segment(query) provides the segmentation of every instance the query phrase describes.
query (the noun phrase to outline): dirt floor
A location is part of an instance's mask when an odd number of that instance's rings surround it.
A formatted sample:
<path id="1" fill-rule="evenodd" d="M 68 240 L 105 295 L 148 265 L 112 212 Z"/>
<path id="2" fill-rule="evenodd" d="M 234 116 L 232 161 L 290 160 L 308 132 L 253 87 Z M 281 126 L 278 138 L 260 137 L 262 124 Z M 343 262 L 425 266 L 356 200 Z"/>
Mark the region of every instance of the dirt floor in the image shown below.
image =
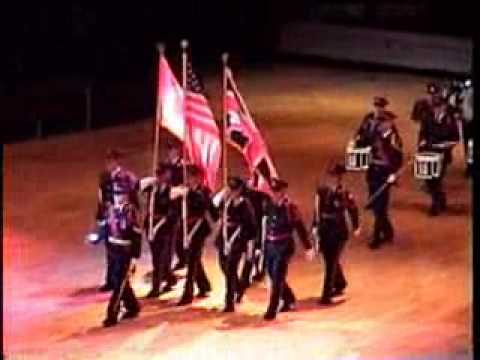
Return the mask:
<path id="1" fill-rule="evenodd" d="M 363 236 L 350 240 L 343 259 L 349 284 L 345 300 L 332 307 L 321 307 L 316 304 L 322 285 L 323 265 L 319 259 L 310 263 L 305 260 L 300 245 L 290 269 L 289 282 L 299 299 L 296 312 L 279 315 L 276 322 L 266 324 L 262 318 L 267 299 L 266 283 L 251 289 L 235 314 L 224 315 L 218 311 L 222 305 L 224 284 L 211 243 L 205 255 L 208 274 L 215 288 L 210 298 L 195 302 L 192 307 L 177 308 L 173 304 L 181 289 L 160 300 L 143 300 L 143 310 L 139 318 L 108 329 L 101 328 L 108 295 L 96 292 L 104 272 L 104 248 L 85 245 L 82 237 L 92 228 L 98 174 L 102 167 L 104 150 L 111 146 L 122 147 L 127 153 L 126 164 L 140 175 L 148 175 L 151 167 L 152 120 L 138 124 L 5 146 L 4 165 L 3 274 L 4 288 L 4 342 L 8 359 L 247 359 L 471 359 L 471 201 L 470 182 L 463 177 L 463 153 L 458 146 L 446 181 L 449 198 L 449 212 L 437 218 L 427 216 L 429 200 L 408 169 L 393 192 L 392 216 L 396 230 L 395 243 L 373 252 L 367 248 L 372 229 L 371 213 L 362 212 Z M 267 70 L 242 71 L 238 83 L 269 144 L 280 174 L 290 182 L 290 195 L 298 201 L 307 224 L 311 221 L 313 191 L 324 165 L 331 159 L 342 159 L 346 143 L 369 108 L 372 96 L 379 94 L 390 98 L 408 154 L 413 154 L 417 127 L 408 118 L 414 98 L 422 94 L 427 78 L 413 75 L 366 72 L 310 66 L 277 65 Z M 149 288 L 142 275 L 149 271 L 149 253 L 146 245 L 134 283 L 137 295 L 144 296 Z M 364 175 L 352 173 L 346 179 L 361 205 L 366 199 Z M 207 87 L 215 100 L 214 109 L 218 114 L 219 78 L 207 80 Z M 244 172 L 240 158 L 230 150 L 232 173 Z"/>

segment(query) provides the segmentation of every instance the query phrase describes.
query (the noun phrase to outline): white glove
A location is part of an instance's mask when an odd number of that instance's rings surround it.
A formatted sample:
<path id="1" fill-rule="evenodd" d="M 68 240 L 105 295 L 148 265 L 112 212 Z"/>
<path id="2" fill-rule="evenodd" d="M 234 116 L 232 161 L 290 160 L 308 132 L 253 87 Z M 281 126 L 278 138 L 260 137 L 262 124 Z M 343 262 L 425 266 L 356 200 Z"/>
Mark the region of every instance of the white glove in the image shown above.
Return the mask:
<path id="1" fill-rule="evenodd" d="M 188 187 L 187 187 L 183 185 L 178 185 L 180 186 L 172 187 L 170 194 L 171 201 L 179 197 L 183 197 L 187 195 L 188 191 Z"/>
<path id="2" fill-rule="evenodd" d="M 309 249 L 305 251 L 305 256 L 307 260 L 311 262 L 314 258 L 315 254 L 313 247 L 312 249 Z"/>
<path id="3" fill-rule="evenodd" d="M 391 174 L 391 176 L 390 174 L 387 180 L 387 183 L 391 184 L 395 182 L 397 178 L 395 174 Z"/>
<path id="4" fill-rule="evenodd" d="M 140 192 L 144 192 L 147 187 L 152 186 L 157 183 L 157 181 L 156 177 L 145 177 L 141 179 L 140 178 L 139 185 Z"/>
<path id="5" fill-rule="evenodd" d="M 358 238 L 361 234 L 362 232 L 360 227 L 358 227 L 353 233 L 354 237 Z"/>
<path id="6" fill-rule="evenodd" d="M 91 244 L 95 244 L 99 242 L 99 238 L 98 233 L 92 233 L 94 232 L 87 234 L 85 238 L 85 242 Z"/>
<path id="7" fill-rule="evenodd" d="M 227 198 L 229 194 L 229 188 L 227 187 L 228 188 L 224 188 L 216 194 L 215 195 L 212 200 L 212 202 L 214 205 L 214 206 L 218 208 L 219 207 L 222 200 Z"/>

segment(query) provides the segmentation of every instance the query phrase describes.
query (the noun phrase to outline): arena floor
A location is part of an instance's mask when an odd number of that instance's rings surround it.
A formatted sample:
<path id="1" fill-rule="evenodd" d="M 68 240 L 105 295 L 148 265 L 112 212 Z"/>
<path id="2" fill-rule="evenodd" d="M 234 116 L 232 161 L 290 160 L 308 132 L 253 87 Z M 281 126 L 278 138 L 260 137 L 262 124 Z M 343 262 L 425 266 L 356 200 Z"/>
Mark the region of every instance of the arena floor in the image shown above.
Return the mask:
<path id="1" fill-rule="evenodd" d="M 331 307 L 320 307 L 315 303 L 322 286 L 323 266 L 319 259 L 310 263 L 305 260 L 300 245 L 289 272 L 289 281 L 298 298 L 297 311 L 279 315 L 275 322 L 265 323 L 262 318 L 267 302 L 267 285 L 258 285 L 250 290 L 235 314 L 221 314 L 224 285 L 212 245 L 208 245 L 206 256 L 207 272 L 215 288 L 210 298 L 195 302 L 192 307 L 177 308 L 173 304 L 181 289 L 158 301 L 144 300 L 141 317 L 107 329 L 101 327 L 108 296 L 95 291 L 102 281 L 104 266 L 104 248 L 85 245 L 82 237 L 92 228 L 98 172 L 102 169 L 104 150 L 111 146 L 122 147 L 127 153 L 126 164 L 139 174 L 147 175 L 151 166 L 152 120 L 131 125 L 4 146 L 4 235 L 3 250 L 4 272 L 4 350 L 8 359 L 252 359 L 471 359 L 471 201 L 470 182 L 463 177 L 462 152 L 458 146 L 446 182 L 449 199 L 449 212 L 437 218 L 427 216 L 429 201 L 410 171 L 405 171 L 398 188 L 394 188 L 391 214 L 396 228 L 395 243 L 372 253 L 366 246 L 371 234 L 372 215 L 362 212 L 363 236 L 350 240 L 343 259 L 349 284 L 345 300 Z M 266 70 L 243 70 L 238 80 L 239 86 L 267 139 L 280 174 L 290 182 L 290 195 L 298 201 L 307 223 L 311 221 L 313 191 L 324 165 L 331 159 L 342 159 L 344 146 L 366 112 L 374 95 L 387 95 L 392 103 L 392 110 L 399 115 L 398 124 L 408 155 L 413 153 L 417 127 L 408 118 L 414 98 L 421 95 L 428 78 L 414 75 L 366 72 L 310 66 L 278 65 Z M 149 288 L 142 275 L 149 271 L 149 254 L 146 246 L 133 284 L 138 296 L 144 296 Z M 346 179 L 361 205 L 366 201 L 364 174 L 349 174 Z M 219 78 L 207 79 L 207 87 L 215 100 L 214 109 L 218 115 Z M 244 172 L 240 158 L 230 150 L 231 174 Z"/>

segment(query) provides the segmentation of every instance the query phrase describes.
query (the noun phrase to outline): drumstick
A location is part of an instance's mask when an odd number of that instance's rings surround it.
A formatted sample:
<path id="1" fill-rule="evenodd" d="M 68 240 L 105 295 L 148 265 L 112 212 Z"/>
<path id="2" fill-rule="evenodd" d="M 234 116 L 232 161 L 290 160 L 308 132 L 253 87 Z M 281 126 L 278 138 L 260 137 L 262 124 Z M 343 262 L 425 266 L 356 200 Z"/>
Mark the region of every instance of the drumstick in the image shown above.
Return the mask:
<path id="1" fill-rule="evenodd" d="M 120 305 L 121 298 L 125 289 L 127 281 L 128 281 L 131 275 L 131 263 L 129 262 L 128 268 L 126 273 L 122 281 L 119 291 L 118 296 L 115 303 L 114 304 L 113 308 L 115 313 Z"/>
<path id="2" fill-rule="evenodd" d="M 385 181 L 379 189 L 368 199 L 367 204 L 363 207 L 366 209 L 371 206 L 371 205 L 390 184 L 388 181 Z M 402 174 L 410 164 L 414 161 L 414 157 L 411 157 L 410 159 L 405 166 L 401 166 L 403 167 L 394 175 L 398 176 Z"/>

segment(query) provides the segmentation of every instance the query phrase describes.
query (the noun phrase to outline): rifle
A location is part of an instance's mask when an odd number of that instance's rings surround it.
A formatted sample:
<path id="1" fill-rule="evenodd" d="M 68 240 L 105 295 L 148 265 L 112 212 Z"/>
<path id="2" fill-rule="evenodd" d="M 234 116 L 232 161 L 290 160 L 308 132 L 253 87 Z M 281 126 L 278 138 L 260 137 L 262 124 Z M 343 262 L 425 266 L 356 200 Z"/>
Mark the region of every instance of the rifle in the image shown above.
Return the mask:
<path id="1" fill-rule="evenodd" d="M 266 237 L 266 227 L 267 217 L 263 215 L 262 219 L 261 230 L 261 248 L 259 256 L 259 260 L 260 272 L 262 273 L 264 270 L 265 249 Z"/>
<path id="2" fill-rule="evenodd" d="M 187 250 L 189 249 L 192 241 L 192 239 L 195 234 L 198 230 L 201 225 L 204 218 L 202 217 L 197 220 L 192 229 L 187 235 L 186 237 L 186 241 L 184 244 L 184 249 Z"/>
<path id="3" fill-rule="evenodd" d="M 129 261 L 128 268 L 124 277 L 121 284 L 117 299 L 113 307 L 115 313 L 120 305 L 121 298 L 125 289 L 127 281 L 129 281 L 130 278 L 133 273 L 135 268 L 134 265 L 132 267 L 131 261 Z"/>
<path id="4" fill-rule="evenodd" d="M 223 252 L 224 256 L 228 256 L 229 255 L 234 242 L 239 235 L 240 235 L 241 228 L 242 227 L 238 226 L 235 231 L 232 235 L 228 241 L 226 237 L 224 239 L 224 243 Z"/>
<path id="5" fill-rule="evenodd" d="M 315 202 L 314 215 L 316 227 L 315 225 L 312 230 L 312 235 L 313 243 L 315 254 L 319 255 L 320 253 L 320 248 L 319 244 L 320 240 L 318 228 L 319 228 L 320 224 L 319 199 L 318 193 L 316 193 L 315 196 Z"/>
<path id="6" fill-rule="evenodd" d="M 367 199 L 367 203 L 364 207 L 365 209 L 369 209 L 372 205 L 375 200 L 383 193 L 388 186 L 393 185 L 387 180 L 382 185 L 372 196 Z M 406 165 L 401 168 L 397 172 L 393 174 L 396 177 L 400 176 L 406 169 L 414 160 L 413 156 L 407 163 Z"/>

